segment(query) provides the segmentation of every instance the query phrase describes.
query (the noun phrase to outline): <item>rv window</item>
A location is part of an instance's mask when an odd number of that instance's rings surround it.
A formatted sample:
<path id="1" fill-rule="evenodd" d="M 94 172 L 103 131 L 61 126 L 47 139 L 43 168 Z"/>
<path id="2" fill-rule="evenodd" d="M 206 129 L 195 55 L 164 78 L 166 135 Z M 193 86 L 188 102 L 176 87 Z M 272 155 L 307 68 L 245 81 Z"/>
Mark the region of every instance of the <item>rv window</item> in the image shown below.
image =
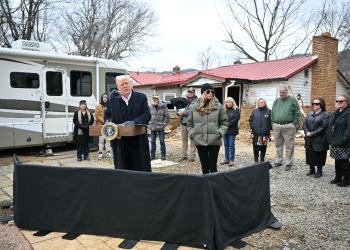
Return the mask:
<path id="1" fill-rule="evenodd" d="M 46 91 L 48 96 L 62 96 L 63 92 L 62 73 L 59 72 L 49 71 L 47 72 L 46 73 Z"/>
<path id="2" fill-rule="evenodd" d="M 25 73 L 15 72 L 11 72 L 10 75 L 10 81 L 11 87 L 16 88 L 39 88 L 39 74 L 31 73 Z"/>
<path id="3" fill-rule="evenodd" d="M 71 92 L 71 96 L 91 96 L 92 94 L 92 77 L 91 72 L 83 71 L 71 71 L 70 74 L 70 82 Z"/>
<path id="4" fill-rule="evenodd" d="M 107 95 L 109 96 L 110 92 L 116 88 L 116 83 L 115 78 L 120 75 L 124 75 L 124 73 L 110 72 L 106 72 L 105 76 L 106 90 Z"/>

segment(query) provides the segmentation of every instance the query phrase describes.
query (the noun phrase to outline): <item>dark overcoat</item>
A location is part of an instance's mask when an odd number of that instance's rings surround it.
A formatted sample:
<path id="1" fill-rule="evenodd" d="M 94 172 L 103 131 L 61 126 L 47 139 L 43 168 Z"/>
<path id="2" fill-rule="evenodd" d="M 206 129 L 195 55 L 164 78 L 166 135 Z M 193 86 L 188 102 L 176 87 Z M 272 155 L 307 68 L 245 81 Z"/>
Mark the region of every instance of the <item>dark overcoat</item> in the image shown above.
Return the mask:
<path id="1" fill-rule="evenodd" d="M 130 170 L 151 172 L 150 156 L 149 151 L 149 143 L 146 129 L 144 134 L 131 137 L 121 137 L 121 146 L 122 164 L 126 170 Z M 146 95 L 132 90 L 132 94 L 128 104 L 128 113 L 126 121 L 133 121 L 137 124 L 148 124 L 151 118 L 150 112 Z M 106 105 L 104 121 L 111 121 L 116 124 L 120 124 L 124 122 L 122 116 L 122 110 L 121 105 L 122 99 L 111 95 Z M 117 169 L 117 139 L 111 141 L 114 156 L 114 165 Z"/>
<path id="2" fill-rule="evenodd" d="M 82 125 L 91 126 L 94 122 L 94 118 L 92 113 L 90 111 L 91 117 L 91 119 L 89 123 L 88 121 L 88 117 L 87 115 L 85 116 L 82 115 L 82 123 L 79 123 L 78 118 L 78 112 L 77 110 L 74 114 L 73 120 L 74 126 L 73 143 L 82 144 L 94 143 L 93 142 L 93 137 L 89 136 L 89 132 L 88 128 L 86 129 L 83 128 Z M 83 135 L 78 135 L 78 129 L 82 129 Z"/>
<path id="3" fill-rule="evenodd" d="M 315 114 L 315 111 L 311 111 L 313 112 L 308 113 L 303 124 L 303 127 L 305 135 L 305 147 L 307 150 L 314 151 L 325 151 L 329 150 L 329 145 L 327 141 L 327 131 L 329 123 L 329 117 L 328 113 L 324 111 L 320 111 L 319 113 Z M 306 135 L 309 131 L 310 132 L 312 136 L 311 137 L 307 136 Z"/>
<path id="4" fill-rule="evenodd" d="M 227 109 L 226 113 L 228 120 L 228 128 L 225 134 L 226 135 L 235 135 L 239 134 L 238 123 L 240 119 L 240 113 L 239 108 L 236 109 L 230 108 L 228 109 Z"/>
<path id="5" fill-rule="evenodd" d="M 333 112 L 329 121 L 329 127 L 328 125 L 327 135 L 328 143 L 333 147 L 349 148 L 350 146 L 350 107 L 346 107 L 343 111 L 339 113 L 339 109 L 338 109 Z M 332 126 L 334 126 L 334 133 L 332 133 Z"/>
<path id="6" fill-rule="evenodd" d="M 261 109 L 257 108 L 253 110 L 249 119 L 250 128 L 252 129 L 252 133 L 257 136 L 265 136 L 270 135 L 270 130 L 272 130 L 271 119 L 271 110 L 265 107 Z"/>

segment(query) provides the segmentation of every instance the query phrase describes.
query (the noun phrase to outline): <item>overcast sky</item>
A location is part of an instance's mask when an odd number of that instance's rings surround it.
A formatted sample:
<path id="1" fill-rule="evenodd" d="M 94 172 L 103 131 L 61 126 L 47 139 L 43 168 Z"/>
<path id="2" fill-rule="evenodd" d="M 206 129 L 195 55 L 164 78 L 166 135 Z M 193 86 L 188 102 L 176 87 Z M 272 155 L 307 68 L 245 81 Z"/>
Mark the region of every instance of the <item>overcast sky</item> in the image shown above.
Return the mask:
<path id="1" fill-rule="evenodd" d="M 157 71 L 166 71 L 171 70 L 176 64 L 182 69 L 192 68 L 201 69 L 196 63 L 196 58 L 199 51 L 203 51 L 209 47 L 218 54 L 222 56 L 229 55 L 234 57 L 239 54 L 227 50 L 223 48 L 224 33 L 218 12 L 224 16 L 226 12 L 222 0 L 144 0 L 153 6 L 160 19 L 158 42 L 154 42 L 154 47 L 163 49 L 156 54 L 151 56 L 150 55 L 131 59 L 126 62 L 129 64 L 128 70 L 141 71 L 143 66 L 148 67 L 156 67 Z M 314 0 L 309 0 L 305 7 L 311 7 L 318 1 Z M 237 33 L 236 36 L 244 36 L 244 34 Z"/>

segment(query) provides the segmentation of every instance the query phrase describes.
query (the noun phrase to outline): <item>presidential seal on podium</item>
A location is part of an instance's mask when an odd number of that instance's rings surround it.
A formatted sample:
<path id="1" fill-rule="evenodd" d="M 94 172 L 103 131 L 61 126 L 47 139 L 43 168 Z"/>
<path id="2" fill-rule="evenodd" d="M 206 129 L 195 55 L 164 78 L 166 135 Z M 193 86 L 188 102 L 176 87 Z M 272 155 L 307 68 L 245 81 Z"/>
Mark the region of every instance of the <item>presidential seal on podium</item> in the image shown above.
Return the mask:
<path id="1" fill-rule="evenodd" d="M 102 126 L 101 131 L 102 136 L 107 140 L 114 140 L 118 135 L 118 129 L 117 125 L 111 122 L 107 122 Z"/>

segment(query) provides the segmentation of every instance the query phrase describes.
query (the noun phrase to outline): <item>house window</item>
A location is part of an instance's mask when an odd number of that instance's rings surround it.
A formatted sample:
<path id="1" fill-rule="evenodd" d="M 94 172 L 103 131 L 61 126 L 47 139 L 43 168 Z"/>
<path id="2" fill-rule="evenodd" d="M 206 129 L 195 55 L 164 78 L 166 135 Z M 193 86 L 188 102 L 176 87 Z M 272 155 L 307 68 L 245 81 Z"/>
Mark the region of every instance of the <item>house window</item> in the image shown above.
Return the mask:
<path id="1" fill-rule="evenodd" d="M 309 69 L 305 69 L 304 72 L 304 76 L 307 80 L 309 77 Z"/>
<path id="2" fill-rule="evenodd" d="M 105 76 L 106 92 L 109 97 L 110 92 L 116 88 L 116 77 L 120 75 L 124 75 L 123 73 L 111 72 L 106 72 Z"/>
<path id="3" fill-rule="evenodd" d="M 10 75 L 10 83 L 12 88 L 39 88 L 39 74 L 33 73 L 12 72 L 11 72 Z"/>
<path id="4" fill-rule="evenodd" d="M 92 94 L 92 77 L 91 72 L 85 71 L 70 71 L 70 80 L 71 96 L 91 96 Z"/>
<path id="5" fill-rule="evenodd" d="M 164 97 L 163 98 L 164 102 L 169 103 L 170 103 L 170 100 L 174 98 L 176 98 L 176 94 L 174 93 L 164 93 Z"/>
<path id="6" fill-rule="evenodd" d="M 46 73 L 46 92 L 48 96 L 62 96 L 63 92 L 62 73 L 59 72 L 49 71 L 47 72 Z"/>

